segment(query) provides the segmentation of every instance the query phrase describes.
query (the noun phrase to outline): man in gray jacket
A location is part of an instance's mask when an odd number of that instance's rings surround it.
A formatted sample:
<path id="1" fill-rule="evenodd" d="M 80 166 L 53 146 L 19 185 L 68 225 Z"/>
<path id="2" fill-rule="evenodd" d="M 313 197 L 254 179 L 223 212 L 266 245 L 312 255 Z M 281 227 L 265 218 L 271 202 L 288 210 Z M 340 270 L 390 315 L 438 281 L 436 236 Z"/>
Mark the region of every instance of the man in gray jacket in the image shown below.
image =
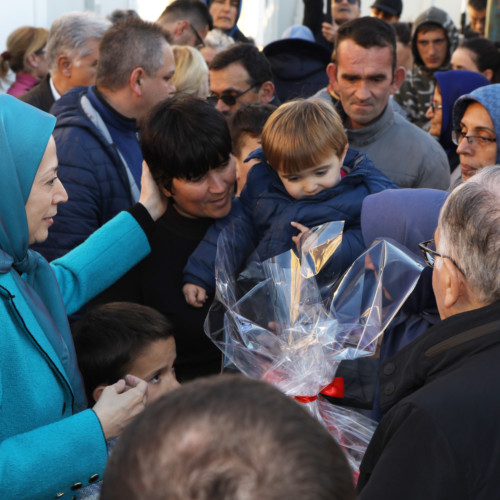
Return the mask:
<path id="1" fill-rule="evenodd" d="M 437 141 L 394 111 L 390 96 L 400 87 L 405 75 L 404 68 L 396 66 L 396 43 L 394 30 L 386 23 L 376 18 L 364 17 L 349 22 L 341 26 L 337 34 L 335 62 L 328 66 L 327 71 L 332 88 L 340 98 L 337 108 L 343 120 L 351 147 L 367 154 L 376 167 L 401 187 L 447 189 L 450 183 L 450 174 L 446 154 Z"/>

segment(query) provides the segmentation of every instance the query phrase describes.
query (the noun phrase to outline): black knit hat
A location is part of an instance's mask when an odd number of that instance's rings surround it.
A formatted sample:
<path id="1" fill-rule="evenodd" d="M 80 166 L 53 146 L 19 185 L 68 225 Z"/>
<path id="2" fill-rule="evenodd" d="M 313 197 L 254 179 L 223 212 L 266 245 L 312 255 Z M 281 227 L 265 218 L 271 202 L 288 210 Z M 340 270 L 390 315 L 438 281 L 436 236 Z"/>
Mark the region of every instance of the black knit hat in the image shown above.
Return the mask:
<path id="1" fill-rule="evenodd" d="M 400 16 L 403 8 L 402 0 L 376 0 L 374 4 L 370 7 L 376 8 L 394 16 Z"/>

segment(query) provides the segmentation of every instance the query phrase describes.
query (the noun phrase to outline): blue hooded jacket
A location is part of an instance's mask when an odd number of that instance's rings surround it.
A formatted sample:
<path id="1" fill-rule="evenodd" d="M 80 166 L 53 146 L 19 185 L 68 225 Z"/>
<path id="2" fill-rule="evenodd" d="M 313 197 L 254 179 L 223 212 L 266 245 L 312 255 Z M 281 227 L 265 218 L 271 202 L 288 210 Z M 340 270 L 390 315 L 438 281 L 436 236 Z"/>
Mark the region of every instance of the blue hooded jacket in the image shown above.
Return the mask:
<path id="1" fill-rule="evenodd" d="M 349 149 L 343 164 L 350 169 L 350 173 L 341 180 L 338 184 L 315 195 L 297 200 L 288 194 L 278 175 L 267 162 L 261 148 L 251 154 L 248 158 L 259 158 L 261 163 L 254 165 L 250 171 L 240 199 L 235 200 L 230 215 L 210 229 L 203 240 L 191 256 L 184 269 L 184 282 L 199 285 L 210 293 L 215 289 L 215 260 L 218 236 L 223 225 L 230 222 L 234 225 L 236 237 L 233 242 L 232 254 L 238 257 L 243 266 L 255 247 L 257 257 L 262 261 L 290 250 L 294 245 L 292 237 L 299 232 L 289 224 L 294 221 L 309 227 L 332 221 L 345 221 L 342 243 L 340 247 L 324 269 L 324 276 L 334 277 L 345 271 L 348 267 L 364 250 L 360 224 L 361 205 L 365 196 L 390 188 L 398 188 L 393 182 L 376 169 L 365 154 Z"/>
<path id="2" fill-rule="evenodd" d="M 453 111 L 453 127 L 458 129 L 463 116 L 468 106 L 472 102 L 478 102 L 485 108 L 490 116 L 494 126 L 495 135 L 497 139 L 497 149 L 496 164 L 500 163 L 500 145 L 499 141 L 500 135 L 500 84 L 494 84 L 479 88 L 470 93 L 459 98 L 455 104 Z"/>

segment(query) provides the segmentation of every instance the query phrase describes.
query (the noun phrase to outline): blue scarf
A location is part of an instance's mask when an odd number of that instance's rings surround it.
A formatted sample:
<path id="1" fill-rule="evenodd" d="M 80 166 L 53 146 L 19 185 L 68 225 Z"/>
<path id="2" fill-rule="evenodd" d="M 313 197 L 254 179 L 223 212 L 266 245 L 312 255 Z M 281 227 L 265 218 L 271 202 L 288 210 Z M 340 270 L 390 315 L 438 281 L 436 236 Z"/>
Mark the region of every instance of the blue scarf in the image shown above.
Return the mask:
<path id="1" fill-rule="evenodd" d="M 24 299 L 31 309 L 38 323 L 63 365 L 74 396 L 74 412 L 86 408 L 86 402 L 82 379 L 77 365 L 74 347 L 63 301 L 56 278 L 48 262 L 38 253 L 28 248 L 29 242 L 28 226 L 25 208 L 37 170 L 56 122 L 54 117 L 7 95 L 0 95 L 0 274 L 11 273 Z"/>

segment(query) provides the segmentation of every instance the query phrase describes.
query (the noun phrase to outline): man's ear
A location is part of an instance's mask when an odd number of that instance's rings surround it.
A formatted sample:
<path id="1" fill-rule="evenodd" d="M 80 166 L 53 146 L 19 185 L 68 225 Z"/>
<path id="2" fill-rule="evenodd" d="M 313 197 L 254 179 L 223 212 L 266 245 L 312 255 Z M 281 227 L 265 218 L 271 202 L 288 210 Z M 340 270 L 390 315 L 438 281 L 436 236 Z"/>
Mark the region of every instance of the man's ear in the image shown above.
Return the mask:
<path id="1" fill-rule="evenodd" d="M 332 63 L 329 63 L 326 69 L 327 74 L 331 85 L 336 94 L 339 94 L 337 76 L 337 68 L 336 64 Z"/>
<path id="2" fill-rule="evenodd" d="M 143 89 L 144 77 L 147 75 L 142 67 L 136 67 L 131 73 L 129 79 L 129 86 L 134 95 L 141 97 L 143 93 Z"/>
<path id="3" fill-rule="evenodd" d="M 62 54 L 58 56 L 57 61 L 58 72 L 65 76 L 63 77 L 69 78 L 71 77 L 72 69 L 72 62 L 66 55 Z"/>
<path id="4" fill-rule="evenodd" d="M 442 258 L 442 267 L 440 271 L 440 277 L 443 281 L 442 282 L 443 287 L 442 289 L 444 294 L 443 299 L 443 306 L 449 309 L 456 307 L 460 299 L 464 293 L 464 288 L 463 277 L 461 273 L 451 261 L 449 258 Z"/>
<path id="5" fill-rule="evenodd" d="M 260 87 L 258 93 L 259 97 L 259 101 L 263 103 L 269 103 L 274 96 L 275 92 L 275 88 L 273 82 L 269 81 L 265 81 Z"/>
<path id="6" fill-rule="evenodd" d="M 174 35 L 176 39 L 182 35 L 186 30 L 189 30 L 189 21 L 185 20 L 177 20 L 175 26 L 174 31 Z"/>
<path id="7" fill-rule="evenodd" d="M 391 87 L 391 94 L 394 94 L 399 88 L 404 81 L 406 76 L 406 71 L 404 67 L 400 66 L 395 69 L 393 80 Z"/>
<path id="8" fill-rule="evenodd" d="M 95 402 L 97 402 L 106 386 L 105 384 L 97 386 L 94 390 L 93 389 L 92 395 Z M 90 402 L 89 403 L 90 405 Z"/>

